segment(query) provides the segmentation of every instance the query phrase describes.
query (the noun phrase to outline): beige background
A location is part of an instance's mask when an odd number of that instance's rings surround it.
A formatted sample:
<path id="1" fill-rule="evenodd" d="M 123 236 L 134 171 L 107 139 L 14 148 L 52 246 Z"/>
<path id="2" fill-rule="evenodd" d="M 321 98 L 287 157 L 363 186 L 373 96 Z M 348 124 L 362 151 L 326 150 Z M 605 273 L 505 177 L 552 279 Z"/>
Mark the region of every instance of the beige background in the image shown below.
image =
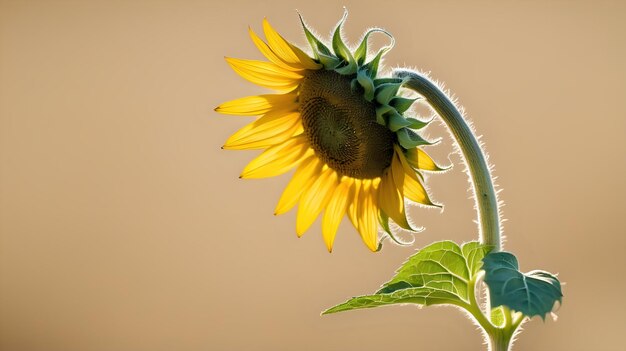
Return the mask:
<path id="1" fill-rule="evenodd" d="M 300 10 L 311 25 L 326 35 L 341 16 L 343 3 L 351 10 L 345 34 L 354 43 L 368 26 L 383 26 L 395 35 L 398 46 L 387 56 L 387 67 L 410 66 L 429 71 L 458 97 L 485 141 L 503 192 L 507 249 L 515 251 L 524 270 L 540 268 L 559 273 L 566 297 L 557 322 L 534 320 L 527 325 L 515 350 L 623 350 L 626 306 L 623 293 L 626 243 L 624 225 L 626 104 L 626 7 L 623 2 L 490 2 L 414 1 L 396 2 L 244 1 L 0 1 L 0 349 L 8 351 L 186 350 L 482 350 L 480 333 L 460 312 L 450 308 L 393 307 L 320 317 L 318 312 L 353 295 L 374 292 L 415 249 L 439 239 L 470 240 L 477 235 L 463 167 L 428 179 L 434 198 L 445 204 L 445 212 L 412 207 L 411 216 L 426 229 L 411 248 L 388 244 L 381 253 L 371 254 L 345 220 L 332 255 L 326 252 L 318 224 L 300 240 L 296 238 L 294 213 L 274 218 L 271 211 L 290 176 L 245 182 L 236 177 L 255 152 L 220 151 L 224 139 L 250 119 L 217 115 L 211 109 L 224 100 L 265 92 L 231 73 L 222 56 L 261 58 L 246 35 L 248 24 L 259 30 L 266 15 L 285 37 L 301 45 L 305 43 L 294 9 Z M 427 133 L 444 139 L 430 151 L 441 163 L 460 162 L 444 129 L 435 125 Z"/>

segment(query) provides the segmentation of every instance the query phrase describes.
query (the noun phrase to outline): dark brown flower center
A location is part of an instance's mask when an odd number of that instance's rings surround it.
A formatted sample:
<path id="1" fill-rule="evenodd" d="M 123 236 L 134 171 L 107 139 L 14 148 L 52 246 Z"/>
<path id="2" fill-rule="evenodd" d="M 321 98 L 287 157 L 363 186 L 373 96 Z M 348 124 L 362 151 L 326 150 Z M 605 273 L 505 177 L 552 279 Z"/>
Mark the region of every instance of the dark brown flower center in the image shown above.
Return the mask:
<path id="1" fill-rule="evenodd" d="M 396 137 L 390 130 L 376 122 L 376 111 L 374 103 L 369 102 L 364 99 L 362 91 L 353 91 L 351 87 L 352 76 L 343 76 L 336 72 L 326 70 L 308 71 L 300 85 L 300 111 L 303 123 L 304 132 L 317 156 L 330 167 L 342 175 L 363 179 L 369 179 L 381 176 L 384 170 L 390 166 L 393 155 L 393 146 Z"/>

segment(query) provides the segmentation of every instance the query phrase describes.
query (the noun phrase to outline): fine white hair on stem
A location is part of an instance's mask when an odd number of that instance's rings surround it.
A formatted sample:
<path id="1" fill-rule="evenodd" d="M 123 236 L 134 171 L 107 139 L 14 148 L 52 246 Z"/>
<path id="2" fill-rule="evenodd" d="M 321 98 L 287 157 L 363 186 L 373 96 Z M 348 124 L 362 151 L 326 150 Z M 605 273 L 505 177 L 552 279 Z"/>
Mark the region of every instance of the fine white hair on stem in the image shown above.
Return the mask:
<path id="1" fill-rule="evenodd" d="M 488 175 L 494 187 L 494 194 L 497 208 L 501 210 L 498 211 L 499 229 L 501 243 L 505 241 L 505 237 L 503 234 L 503 224 L 504 220 L 501 208 L 504 204 L 499 195 L 502 190 L 496 182 L 497 177 L 494 177 L 495 170 L 495 166 L 489 162 L 490 157 L 486 150 L 485 144 L 482 139 L 482 135 L 478 135 L 472 122 L 468 117 L 463 106 L 459 102 L 457 97 L 446 87 L 444 83 L 431 77 L 429 72 L 423 71 L 413 67 L 395 67 L 392 71 L 412 71 L 427 79 L 446 95 L 461 115 L 472 133 L 476 138 L 477 143 L 484 157 L 487 167 Z M 463 161 L 463 170 L 467 176 L 470 184 L 469 188 L 470 192 L 470 197 L 474 199 L 474 209 L 478 211 L 478 200 L 474 188 L 473 178 L 470 172 L 468 164 L 458 144 L 459 143 L 453 142 L 453 151 L 458 154 Z M 451 139 L 456 141 L 450 129 L 446 128 Z M 427 104 L 435 114 L 436 113 L 430 104 Z M 477 223 L 480 229 L 480 219 L 479 217 Z"/>

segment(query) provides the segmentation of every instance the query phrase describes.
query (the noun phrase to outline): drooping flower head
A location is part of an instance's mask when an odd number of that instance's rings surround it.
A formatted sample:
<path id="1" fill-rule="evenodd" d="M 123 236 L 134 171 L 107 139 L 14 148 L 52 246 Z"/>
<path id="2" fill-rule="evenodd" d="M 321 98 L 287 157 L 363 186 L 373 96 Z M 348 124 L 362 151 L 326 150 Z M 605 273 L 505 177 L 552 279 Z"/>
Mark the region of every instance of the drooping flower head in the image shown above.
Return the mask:
<path id="1" fill-rule="evenodd" d="M 233 70 L 247 80 L 277 92 L 273 94 L 244 97 L 221 104 L 215 111 L 226 114 L 261 116 L 228 138 L 224 149 L 266 149 L 263 153 L 249 163 L 241 174 L 241 178 L 259 178 L 277 176 L 295 168 L 295 172 L 276 206 L 275 214 L 283 214 L 298 204 L 296 230 L 298 236 L 303 235 L 322 212 L 322 235 L 330 252 L 341 218 L 347 215 L 369 249 L 376 251 L 380 248 L 379 227 L 396 241 L 389 224 L 389 218 L 403 229 L 414 230 L 407 219 L 405 200 L 433 207 L 423 183 L 422 171 L 436 171 L 441 170 L 419 146 L 431 144 L 415 133 L 428 123 L 403 116 L 415 100 L 399 95 L 402 79 L 377 77 L 381 58 L 393 45 L 393 37 L 382 29 L 369 29 L 353 53 L 343 41 L 341 33 L 346 14 L 334 30 L 330 48 L 317 38 L 301 20 L 306 37 L 312 49 L 313 57 L 287 41 L 271 27 L 267 20 L 262 21 L 266 42 L 250 29 L 249 33 L 255 45 L 269 61 L 262 61 L 226 58 Z M 370 35 L 377 32 L 388 35 L 392 42 L 367 61 L 368 41 Z"/>

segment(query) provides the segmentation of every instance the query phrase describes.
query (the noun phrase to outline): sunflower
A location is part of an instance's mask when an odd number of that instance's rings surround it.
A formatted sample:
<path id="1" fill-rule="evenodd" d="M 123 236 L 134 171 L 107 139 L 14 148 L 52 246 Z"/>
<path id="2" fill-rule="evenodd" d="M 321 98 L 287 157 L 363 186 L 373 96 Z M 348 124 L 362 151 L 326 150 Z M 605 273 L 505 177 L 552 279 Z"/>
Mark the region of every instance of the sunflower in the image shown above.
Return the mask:
<path id="1" fill-rule="evenodd" d="M 379 228 L 397 242 L 390 227 L 390 218 L 400 229 L 415 230 L 407 220 L 405 200 L 434 207 L 423 184 L 422 171 L 438 171 L 442 169 L 419 146 L 431 144 L 414 131 L 425 127 L 428 123 L 403 116 L 416 99 L 400 96 L 399 91 L 404 82 L 400 79 L 376 77 L 382 56 L 394 45 L 393 37 L 383 29 L 374 28 L 365 33 L 361 43 L 353 53 L 342 40 L 341 30 L 346 14 L 334 30 L 330 49 L 311 32 L 300 17 L 304 31 L 313 53 L 313 58 L 283 38 L 267 21 L 263 20 L 264 41 L 250 28 L 249 33 L 253 43 L 269 61 L 225 58 L 233 70 L 245 79 L 276 92 L 271 94 L 244 97 L 223 103 L 215 109 L 218 113 L 259 117 L 232 135 L 225 143 L 223 149 L 266 149 L 248 164 L 241 174 L 241 178 L 260 178 L 277 176 L 295 168 L 295 172 L 277 204 L 274 214 L 283 214 L 298 205 L 296 227 L 297 236 L 302 236 L 322 212 L 322 234 L 327 248 L 331 252 L 338 227 L 344 215 L 348 217 L 368 248 L 373 251 L 380 250 Z M 391 44 L 381 49 L 370 61 L 366 60 L 369 36 L 377 31 L 391 38 Z"/>

